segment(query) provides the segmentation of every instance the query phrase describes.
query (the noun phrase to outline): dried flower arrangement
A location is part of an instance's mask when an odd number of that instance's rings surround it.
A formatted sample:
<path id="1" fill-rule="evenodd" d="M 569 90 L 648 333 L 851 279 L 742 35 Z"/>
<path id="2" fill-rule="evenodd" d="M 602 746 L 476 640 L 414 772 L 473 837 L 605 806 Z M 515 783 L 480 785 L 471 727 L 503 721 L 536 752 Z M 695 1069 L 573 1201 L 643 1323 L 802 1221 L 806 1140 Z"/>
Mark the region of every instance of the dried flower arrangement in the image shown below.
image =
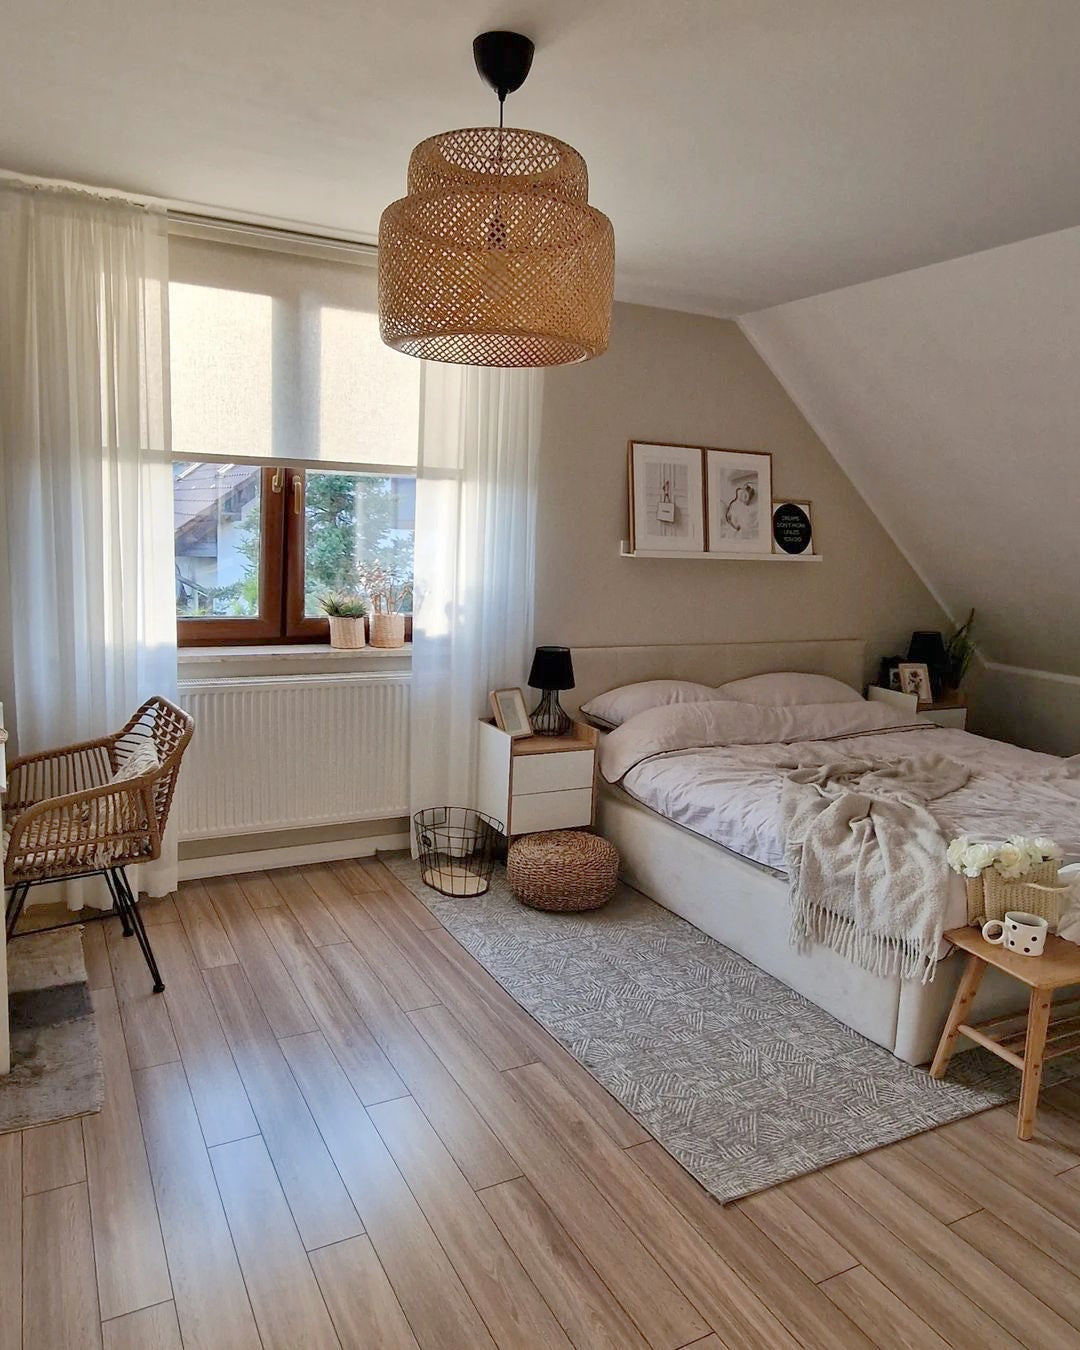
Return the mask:
<path id="1" fill-rule="evenodd" d="M 377 562 L 361 563 L 357 568 L 358 581 L 370 599 L 373 614 L 402 614 L 406 602 L 411 598 L 412 578 L 411 571 Z"/>

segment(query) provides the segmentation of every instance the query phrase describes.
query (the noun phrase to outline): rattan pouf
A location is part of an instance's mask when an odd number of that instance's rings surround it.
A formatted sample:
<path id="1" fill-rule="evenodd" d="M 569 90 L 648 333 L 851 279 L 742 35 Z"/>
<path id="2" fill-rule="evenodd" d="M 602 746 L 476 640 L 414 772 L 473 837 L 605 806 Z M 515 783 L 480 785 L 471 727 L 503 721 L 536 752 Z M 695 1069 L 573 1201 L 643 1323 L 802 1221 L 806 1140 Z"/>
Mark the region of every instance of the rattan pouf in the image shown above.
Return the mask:
<path id="1" fill-rule="evenodd" d="M 509 849 L 507 863 L 507 881 L 515 896 L 526 905 L 542 910 L 570 912 L 599 908 L 612 898 L 617 887 L 619 856 L 617 850 L 609 841 L 593 834 L 564 830 L 526 835 L 516 840 Z"/>

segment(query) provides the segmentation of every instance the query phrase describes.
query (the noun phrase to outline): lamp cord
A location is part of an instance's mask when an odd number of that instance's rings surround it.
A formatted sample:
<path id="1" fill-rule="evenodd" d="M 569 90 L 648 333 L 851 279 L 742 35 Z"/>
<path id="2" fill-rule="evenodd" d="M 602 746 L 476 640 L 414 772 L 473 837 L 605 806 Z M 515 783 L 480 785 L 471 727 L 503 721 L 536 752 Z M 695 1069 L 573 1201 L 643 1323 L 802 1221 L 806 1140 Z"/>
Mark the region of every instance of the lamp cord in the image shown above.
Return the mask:
<path id="1" fill-rule="evenodd" d="M 505 171 L 503 150 L 505 94 L 499 92 L 499 122 L 496 160 L 497 180 L 495 198 L 495 210 L 491 228 L 493 233 L 496 226 L 501 227 L 501 186 Z M 501 248 L 506 248 L 504 239 Z"/>

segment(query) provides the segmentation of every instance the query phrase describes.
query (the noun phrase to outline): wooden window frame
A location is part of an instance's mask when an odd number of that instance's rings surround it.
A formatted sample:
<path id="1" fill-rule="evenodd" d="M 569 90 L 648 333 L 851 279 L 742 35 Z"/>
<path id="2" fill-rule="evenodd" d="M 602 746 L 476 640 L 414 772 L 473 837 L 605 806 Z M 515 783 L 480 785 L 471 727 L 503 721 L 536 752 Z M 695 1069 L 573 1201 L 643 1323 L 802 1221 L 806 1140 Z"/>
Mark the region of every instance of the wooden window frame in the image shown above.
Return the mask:
<path id="1" fill-rule="evenodd" d="M 288 477 L 282 465 L 263 468 L 260 475 L 260 506 L 261 540 L 259 586 L 259 615 L 253 617 L 177 618 L 177 646 L 201 646 L 269 644 L 280 641 L 282 596 L 284 580 L 284 486 Z"/>
<path id="2" fill-rule="evenodd" d="M 304 505 L 307 465 L 278 463 L 262 469 L 260 479 L 261 500 L 260 611 L 257 617 L 177 618 L 178 647 L 213 646 L 324 645 L 329 643 L 329 620 L 305 616 L 305 522 Z M 406 616 L 405 641 L 412 641 L 413 621 L 411 614 Z"/>

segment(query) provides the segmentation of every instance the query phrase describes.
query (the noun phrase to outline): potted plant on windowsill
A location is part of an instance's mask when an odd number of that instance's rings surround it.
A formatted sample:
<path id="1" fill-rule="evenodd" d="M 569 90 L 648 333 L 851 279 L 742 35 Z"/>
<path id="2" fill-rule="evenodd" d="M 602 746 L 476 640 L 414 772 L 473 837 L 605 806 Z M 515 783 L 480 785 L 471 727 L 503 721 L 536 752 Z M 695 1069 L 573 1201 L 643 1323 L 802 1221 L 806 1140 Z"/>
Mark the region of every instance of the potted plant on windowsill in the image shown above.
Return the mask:
<path id="1" fill-rule="evenodd" d="M 370 629 L 370 643 L 375 648 L 399 648 L 405 645 L 405 605 L 411 599 L 412 587 L 411 569 L 391 564 L 373 562 L 359 566 L 358 570 L 363 587 L 371 602 Z"/>
<path id="2" fill-rule="evenodd" d="M 366 645 L 364 620 L 369 611 L 368 601 L 359 594 L 331 593 L 320 598 L 320 606 L 329 619 L 330 633 L 331 648 L 353 650 L 362 648 Z"/>

